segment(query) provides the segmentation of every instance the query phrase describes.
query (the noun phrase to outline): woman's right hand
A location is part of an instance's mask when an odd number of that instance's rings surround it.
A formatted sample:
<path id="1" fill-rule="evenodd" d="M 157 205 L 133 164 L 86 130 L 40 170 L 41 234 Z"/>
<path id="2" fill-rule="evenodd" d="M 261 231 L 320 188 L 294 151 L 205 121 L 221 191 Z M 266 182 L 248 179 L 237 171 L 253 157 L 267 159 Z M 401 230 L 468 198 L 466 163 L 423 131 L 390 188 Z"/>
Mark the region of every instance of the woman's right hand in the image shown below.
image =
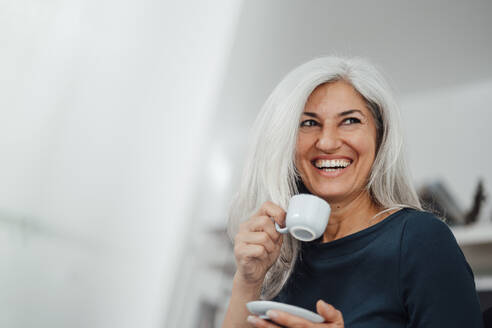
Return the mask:
<path id="1" fill-rule="evenodd" d="M 234 253 L 237 267 L 236 278 L 249 285 L 261 285 L 268 270 L 275 262 L 279 256 L 283 238 L 281 234 L 275 229 L 275 221 L 282 227 L 285 221 L 285 211 L 277 205 L 267 200 L 252 217 L 240 225 L 239 231 L 235 237 L 234 248 Z"/>

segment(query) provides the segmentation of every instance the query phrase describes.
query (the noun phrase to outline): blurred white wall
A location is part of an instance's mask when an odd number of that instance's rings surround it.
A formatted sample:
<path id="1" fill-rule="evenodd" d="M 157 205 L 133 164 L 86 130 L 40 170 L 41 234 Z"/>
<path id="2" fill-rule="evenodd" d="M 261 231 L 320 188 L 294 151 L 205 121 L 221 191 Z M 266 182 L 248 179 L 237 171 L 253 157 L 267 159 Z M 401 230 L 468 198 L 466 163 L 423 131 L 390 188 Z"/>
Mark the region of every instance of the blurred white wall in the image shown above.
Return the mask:
<path id="1" fill-rule="evenodd" d="M 113 0 L 27 1 L 2 0 L 0 7 L 0 327 L 158 327 L 163 325 L 178 267 L 180 251 L 192 237 L 186 234 L 191 222 L 191 203 L 194 187 L 201 174 L 201 161 L 207 153 L 209 127 L 224 75 L 241 1 L 189 2 Z"/>

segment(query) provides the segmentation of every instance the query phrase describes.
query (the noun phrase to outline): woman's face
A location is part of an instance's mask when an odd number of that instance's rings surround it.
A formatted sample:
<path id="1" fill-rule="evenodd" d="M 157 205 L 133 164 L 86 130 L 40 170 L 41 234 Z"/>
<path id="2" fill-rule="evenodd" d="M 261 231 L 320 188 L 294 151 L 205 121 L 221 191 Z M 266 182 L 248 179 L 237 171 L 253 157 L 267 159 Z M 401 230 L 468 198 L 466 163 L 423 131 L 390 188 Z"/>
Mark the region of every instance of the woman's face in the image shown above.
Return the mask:
<path id="1" fill-rule="evenodd" d="M 296 166 L 306 187 L 314 194 L 319 196 L 330 202 L 337 202 L 355 199 L 365 188 L 375 156 L 376 146 L 376 127 L 374 119 L 363 98 L 349 83 L 338 81 L 318 86 L 309 97 L 301 117 L 296 149 Z"/>

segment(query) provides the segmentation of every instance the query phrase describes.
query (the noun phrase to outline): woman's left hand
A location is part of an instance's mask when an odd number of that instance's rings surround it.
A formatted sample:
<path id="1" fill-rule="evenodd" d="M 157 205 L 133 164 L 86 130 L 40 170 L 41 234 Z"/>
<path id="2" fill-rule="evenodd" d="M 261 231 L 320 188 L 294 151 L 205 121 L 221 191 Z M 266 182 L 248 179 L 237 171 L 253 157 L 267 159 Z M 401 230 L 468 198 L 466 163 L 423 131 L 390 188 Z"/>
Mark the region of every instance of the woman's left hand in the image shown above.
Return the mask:
<path id="1" fill-rule="evenodd" d="M 282 311 L 274 310 L 269 310 L 267 314 L 271 320 L 275 322 L 276 324 L 267 321 L 255 316 L 249 316 L 247 321 L 255 327 L 260 328 L 276 328 L 280 327 L 293 328 L 340 328 L 344 327 L 344 323 L 342 313 L 330 305 L 321 300 L 319 300 L 316 305 L 317 311 L 326 321 L 322 323 L 314 323 L 308 320 L 302 318 Z"/>

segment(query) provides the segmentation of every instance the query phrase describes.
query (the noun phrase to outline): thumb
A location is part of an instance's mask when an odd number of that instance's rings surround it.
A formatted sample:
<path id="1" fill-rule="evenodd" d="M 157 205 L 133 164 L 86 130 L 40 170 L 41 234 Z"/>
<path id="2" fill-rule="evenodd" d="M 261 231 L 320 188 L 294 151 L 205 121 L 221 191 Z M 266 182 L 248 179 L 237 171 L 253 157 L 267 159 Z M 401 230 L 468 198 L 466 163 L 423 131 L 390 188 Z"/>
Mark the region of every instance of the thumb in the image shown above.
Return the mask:
<path id="1" fill-rule="evenodd" d="M 338 323 L 343 325 L 343 318 L 342 313 L 333 307 L 332 305 L 328 304 L 322 300 L 318 300 L 317 305 L 316 303 L 317 312 L 324 318 L 327 323 Z"/>

